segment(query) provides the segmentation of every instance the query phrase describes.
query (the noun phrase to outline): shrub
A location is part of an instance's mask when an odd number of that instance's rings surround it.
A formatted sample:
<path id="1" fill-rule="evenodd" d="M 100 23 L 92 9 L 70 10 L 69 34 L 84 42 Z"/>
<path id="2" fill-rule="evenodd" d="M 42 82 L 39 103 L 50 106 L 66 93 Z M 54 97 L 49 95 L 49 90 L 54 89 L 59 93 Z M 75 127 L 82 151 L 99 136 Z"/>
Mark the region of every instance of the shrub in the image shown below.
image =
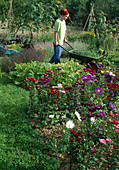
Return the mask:
<path id="1" fill-rule="evenodd" d="M 42 52 L 40 51 L 36 52 L 32 49 L 28 48 L 29 49 L 24 49 L 22 50 L 18 53 L 14 53 L 8 56 L 4 55 L 4 56 L 1 61 L 1 67 L 2 71 L 9 72 L 10 72 L 10 71 L 15 69 L 15 63 L 19 64 L 22 63 L 26 63 L 32 61 L 36 61 L 43 62 L 43 58 L 44 56 Z"/>

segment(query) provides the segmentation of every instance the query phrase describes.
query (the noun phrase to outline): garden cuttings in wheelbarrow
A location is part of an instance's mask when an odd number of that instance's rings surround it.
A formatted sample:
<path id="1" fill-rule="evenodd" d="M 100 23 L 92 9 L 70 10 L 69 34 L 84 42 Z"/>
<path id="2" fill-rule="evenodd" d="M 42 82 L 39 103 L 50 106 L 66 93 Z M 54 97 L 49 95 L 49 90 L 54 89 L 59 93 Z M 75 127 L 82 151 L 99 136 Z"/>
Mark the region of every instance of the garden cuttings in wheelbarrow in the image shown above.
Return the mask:
<path id="1" fill-rule="evenodd" d="M 98 64 L 93 61 L 97 60 L 95 61 L 101 61 L 103 57 L 103 55 L 99 56 L 99 53 L 97 58 L 96 54 L 95 52 L 95 57 L 84 56 L 84 55 L 79 54 L 79 51 L 74 49 L 68 42 L 66 42 L 72 49 L 73 50 L 69 50 L 69 51 L 63 47 L 61 46 L 66 52 L 68 52 L 70 58 L 69 59 L 70 61 L 72 57 L 73 58 L 75 62 L 76 60 L 76 59 L 80 61 L 80 64 L 86 64 L 88 68 L 93 69 L 91 70 L 96 72 L 100 69 L 99 68 Z"/>

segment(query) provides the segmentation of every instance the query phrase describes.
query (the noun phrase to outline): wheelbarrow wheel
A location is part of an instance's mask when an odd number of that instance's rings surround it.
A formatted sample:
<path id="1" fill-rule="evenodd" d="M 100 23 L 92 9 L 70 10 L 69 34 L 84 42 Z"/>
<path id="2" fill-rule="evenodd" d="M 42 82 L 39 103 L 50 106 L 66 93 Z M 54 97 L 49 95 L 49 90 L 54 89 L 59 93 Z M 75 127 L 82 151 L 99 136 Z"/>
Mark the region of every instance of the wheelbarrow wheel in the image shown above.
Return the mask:
<path id="1" fill-rule="evenodd" d="M 96 74 L 98 72 L 99 68 L 98 64 L 92 62 L 87 64 L 87 68 L 93 69 L 91 70 L 94 71 Z"/>

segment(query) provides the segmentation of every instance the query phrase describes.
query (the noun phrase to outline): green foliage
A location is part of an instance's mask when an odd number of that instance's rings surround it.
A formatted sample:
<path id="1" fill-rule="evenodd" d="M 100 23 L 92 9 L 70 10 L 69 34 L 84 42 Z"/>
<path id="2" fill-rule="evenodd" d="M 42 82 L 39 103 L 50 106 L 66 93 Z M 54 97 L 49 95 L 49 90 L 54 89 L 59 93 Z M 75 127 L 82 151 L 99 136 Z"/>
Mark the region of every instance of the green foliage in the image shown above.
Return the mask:
<path id="1" fill-rule="evenodd" d="M 79 71 L 81 71 L 82 70 L 84 66 L 82 66 L 78 63 L 77 63 L 72 60 L 73 61 L 67 61 L 69 62 L 59 64 L 57 65 L 53 65 L 49 63 L 40 63 L 37 61 L 34 62 L 32 61 L 28 63 L 14 64 L 16 65 L 15 70 L 16 71 L 11 71 L 10 74 L 10 78 L 15 81 L 16 84 L 23 84 L 23 85 L 27 83 L 25 81 L 27 77 L 36 77 L 36 79 L 38 78 L 48 70 L 55 71 L 55 70 L 58 66 L 61 67 L 62 67 L 62 71 L 64 76 L 66 77 L 68 85 L 69 84 L 71 84 L 75 79 L 76 78 L 77 78 Z M 60 79 L 60 83 L 64 82 L 62 81 L 64 80 Z M 73 74 L 70 74 L 71 71 L 73 71 Z M 55 86 L 57 82 L 54 82 L 54 84 Z M 57 80 L 58 82 L 58 79 Z"/>

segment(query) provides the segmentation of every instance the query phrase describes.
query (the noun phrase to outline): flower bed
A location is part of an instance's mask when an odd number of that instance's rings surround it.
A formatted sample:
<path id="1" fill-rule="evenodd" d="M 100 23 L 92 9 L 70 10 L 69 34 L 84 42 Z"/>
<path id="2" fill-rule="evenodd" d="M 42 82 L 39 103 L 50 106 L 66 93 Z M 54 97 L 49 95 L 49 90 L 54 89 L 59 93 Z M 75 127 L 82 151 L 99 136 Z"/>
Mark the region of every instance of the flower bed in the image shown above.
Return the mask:
<path id="1" fill-rule="evenodd" d="M 119 79 L 119 70 L 114 70 L 112 74 L 112 72 L 108 72 L 104 73 L 100 71 L 96 74 L 92 72 L 92 70 L 88 68 L 84 68 L 84 70 L 79 72 L 77 80 L 71 85 L 59 83 L 57 82 L 64 77 L 61 66 L 55 69 L 55 73 L 48 69 L 38 80 L 34 77 L 27 77 L 27 84 L 29 88 L 30 92 L 29 113 L 31 117 L 33 126 L 34 128 L 38 128 L 41 132 L 44 127 L 50 129 L 58 129 L 53 136 L 45 137 L 47 138 L 43 141 L 47 144 L 51 146 L 48 150 L 48 154 L 52 154 L 58 157 L 60 156 L 65 157 L 62 161 L 62 165 L 66 165 L 65 158 L 68 157 L 70 169 L 74 167 L 79 169 L 80 168 L 99 168 L 101 169 L 118 166 L 118 151 L 119 145 L 118 141 L 119 125 L 119 107 L 118 103 L 119 85 L 118 83 Z"/>

